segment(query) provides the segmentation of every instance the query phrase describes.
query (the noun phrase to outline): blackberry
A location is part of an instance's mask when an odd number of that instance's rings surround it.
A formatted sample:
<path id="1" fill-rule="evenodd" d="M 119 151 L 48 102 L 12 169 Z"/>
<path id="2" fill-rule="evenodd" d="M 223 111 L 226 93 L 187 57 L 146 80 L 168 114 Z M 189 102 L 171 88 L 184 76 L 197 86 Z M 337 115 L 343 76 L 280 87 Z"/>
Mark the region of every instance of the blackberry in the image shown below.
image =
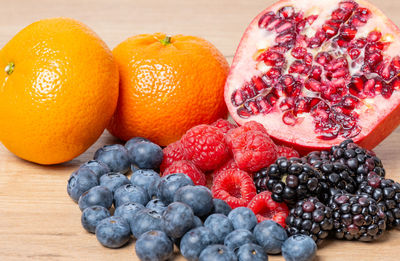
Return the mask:
<path id="1" fill-rule="evenodd" d="M 350 170 L 348 166 L 338 161 L 333 163 L 330 158 L 329 152 L 325 151 L 316 151 L 310 153 L 303 159 L 318 170 L 320 171 L 322 179 L 321 183 L 323 188 L 323 193 L 318 197 L 326 204 L 329 198 L 329 197 L 335 194 L 339 191 L 344 191 L 350 193 L 356 193 L 357 185 L 355 179 L 356 177 L 354 172 Z"/>
<path id="2" fill-rule="evenodd" d="M 362 148 L 356 144 L 351 140 L 345 140 L 337 146 L 333 146 L 330 151 L 331 157 L 331 162 L 339 162 L 348 166 L 350 170 L 354 172 L 356 184 L 359 185 L 367 178 L 368 174 L 372 171 L 383 177 L 385 176 L 385 171 L 382 163 L 380 159 L 376 156 L 374 152 Z"/>
<path id="3" fill-rule="evenodd" d="M 267 190 L 271 191 L 273 200 L 277 202 L 282 202 L 284 201 L 289 204 L 294 204 L 299 200 L 303 199 L 310 196 L 316 196 L 320 194 L 322 190 L 322 187 L 320 183 L 321 176 L 319 172 L 309 164 L 304 162 L 299 158 L 292 158 L 288 159 L 284 157 L 279 157 L 276 162 L 268 167 L 261 170 L 255 175 L 254 180 L 258 193 Z"/>
<path id="4" fill-rule="evenodd" d="M 367 195 L 355 195 L 344 193 L 346 194 L 337 194 L 332 197 L 328 206 L 333 210 L 334 227 L 333 230 L 336 238 L 341 239 L 367 241 L 371 241 L 380 237 L 386 229 L 386 218 L 385 213 L 381 210 L 376 201 Z"/>
<path id="5" fill-rule="evenodd" d="M 390 179 L 384 179 L 376 174 L 372 173 L 368 175 L 367 180 L 362 182 L 357 193 L 360 194 L 367 194 L 376 201 L 378 205 L 385 213 L 387 218 L 386 222 L 387 228 L 395 228 L 400 229 L 400 184 Z"/>
<path id="6" fill-rule="evenodd" d="M 332 230 L 333 226 L 332 210 L 321 202 L 315 197 L 311 197 L 297 202 L 294 208 L 292 208 L 289 215 L 286 220 L 287 228 L 286 228 L 289 235 L 303 234 L 309 236 L 319 245 L 328 235 L 330 230 Z"/>

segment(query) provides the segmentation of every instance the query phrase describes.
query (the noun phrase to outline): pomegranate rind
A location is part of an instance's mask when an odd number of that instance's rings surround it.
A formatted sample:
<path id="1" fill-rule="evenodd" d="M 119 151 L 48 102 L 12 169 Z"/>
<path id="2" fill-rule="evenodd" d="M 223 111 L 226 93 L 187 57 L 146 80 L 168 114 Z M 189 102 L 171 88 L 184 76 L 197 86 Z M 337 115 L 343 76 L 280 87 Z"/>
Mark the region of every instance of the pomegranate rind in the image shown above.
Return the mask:
<path id="1" fill-rule="evenodd" d="M 273 117 L 267 117 L 263 114 L 255 115 L 246 119 L 240 117 L 237 113 L 237 108 L 233 105 L 231 100 L 233 91 L 241 87 L 243 83 L 250 80 L 252 76 L 261 74 L 256 67 L 256 62 L 253 56 L 259 48 L 256 46 L 258 41 L 262 41 L 263 36 L 262 31 L 258 26 L 258 22 L 265 13 L 272 11 L 276 11 L 280 8 L 287 5 L 302 5 L 308 7 L 315 5 L 319 5 L 321 9 L 329 9 L 329 5 L 333 3 L 337 5 L 340 1 L 298 0 L 281 0 L 264 10 L 254 18 L 246 30 L 242 37 L 231 66 L 231 69 L 226 82 L 224 96 L 229 111 L 233 119 L 241 126 L 248 121 L 256 121 L 262 123 L 267 130 L 272 139 L 278 144 L 292 147 L 302 155 L 314 150 L 327 150 L 333 145 L 338 144 L 347 138 L 339 137 L 330 140 L 318 139 L 316 133 L 313 133 L 315 127 L 311 119 L 306 119 L 296 127 L 291 126 L 287 126 L 281 121 L 282 113 L 273 113 L 267 114 Z M 386 99 L 379 95 L 375 97 L 372 104 L 368 104 L 374 109 L 369 112 L 363 112 L 360 116 L 358 124 L 361 128 L 361 132 L 356 136 L 352 138 L 356 143 L 368 149 L 372 149 L 393 132 L 400 123 L 400 91 L 394 91 L 390 99 Z M 360 6 L 368 8 L 373 14 L 374 23 L 371 25 L 378 25 L 383 32 L 389 33 L 395 37 L 390 50 L 397 50 L 396 54 L 400 54 L 400 29 L 376 7 L 367 1 L 360 0 L 356 1 Z"/>

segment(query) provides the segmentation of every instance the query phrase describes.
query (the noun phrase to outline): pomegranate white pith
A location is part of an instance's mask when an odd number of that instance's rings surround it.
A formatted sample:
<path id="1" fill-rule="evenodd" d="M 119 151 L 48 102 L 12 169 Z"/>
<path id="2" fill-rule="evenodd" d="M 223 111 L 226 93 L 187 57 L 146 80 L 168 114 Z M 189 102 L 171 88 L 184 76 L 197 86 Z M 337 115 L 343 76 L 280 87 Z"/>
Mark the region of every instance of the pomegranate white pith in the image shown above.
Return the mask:
<path id="1" fill-rule="evenodd" d="M 339 0 L 294 0 L 278 2 L 258 15 L 247 29 L 237 50 L 225 88 L 225 101 L 234 120 L 241 125 L 248 121 L 254 120 L 263 124 L 273 139 L 294 147 L 302 152 L 318 149 L 326 149 L 348 138 L 370 149 L 374 147 L 395 129 L 400 122 L 400 79 L 398 75 L 400 71 L 400 33 L 398 28 L 374 6 L 364 1 Z M 356 2 L 358 4 L 343 21 L 332 19 L 340 10 L 344 10 Z M 287 6 L 294 8 L 289 10 L 289 18 L 283 12 L 279 19 L 278 11 Z M 294 10 L 294 17 L 290 14 Z"/>

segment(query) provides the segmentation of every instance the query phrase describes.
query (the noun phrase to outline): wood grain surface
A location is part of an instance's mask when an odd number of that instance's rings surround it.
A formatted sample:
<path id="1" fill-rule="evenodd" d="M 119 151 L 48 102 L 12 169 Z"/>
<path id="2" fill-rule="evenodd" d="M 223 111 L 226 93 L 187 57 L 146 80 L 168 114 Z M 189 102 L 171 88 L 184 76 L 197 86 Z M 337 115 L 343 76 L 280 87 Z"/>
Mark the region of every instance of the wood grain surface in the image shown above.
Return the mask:
<path id="1" fill-rule="evenodd" d="M 88 233 L 81 227 L 80 220 L 81 213 L 77 205 L 67 196 L 66 187 L 68 176 L 82 163 L 92 158 L 94 151 L 103 145 L 119 142 L 106 132 L 84 155 L 66 163 L 54 166 L 41 166 L 21 160 L 10 153 L 0 144 L 0 260 L 138 260 L 134 252 L 134 242 L 120 249 L 114 250 L 102 247 L 97 241 L 94 235 Z M 150 0 L 35 0 L 0 0 L 0 48 L 25 26 L 39 19 L 50 17 L 65 16 L 77 19 L 87 24 L 103 38 L 111 48 L 126 38 L 135 34 L 159 32 L 190 34 L 204 37 L 217 46 L 227 58 L 231 61 L 242 34 L 253 17 L 274 1 L 268 0 L 203 0 L 199 1 L 185 0 L 154 1 Z M 389 231 L 378 242 L 366 243 L 328 240 L 317 252 L 318 260 L 400 260 L 400 231 Z M 389 177 L 400 180 L 400 130 L 398 129 L 375 149 L 383 161 Z M 396 24 L 400 26 L 400 0 L 373 0 L 372 2 L 384 11 Z M 283 260 L 282 256 L 271 256 L 269 260 Z M 184 260 L 181 256 L 175 260 Z"/>

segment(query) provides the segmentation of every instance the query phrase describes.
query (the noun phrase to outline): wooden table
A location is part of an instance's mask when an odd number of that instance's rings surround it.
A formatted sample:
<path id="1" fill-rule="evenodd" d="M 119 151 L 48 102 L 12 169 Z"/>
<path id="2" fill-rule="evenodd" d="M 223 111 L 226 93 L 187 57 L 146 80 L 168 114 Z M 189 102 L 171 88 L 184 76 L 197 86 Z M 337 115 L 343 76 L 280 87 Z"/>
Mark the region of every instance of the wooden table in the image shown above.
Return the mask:
<path id="1" fill-rule="evenodd" d="M 0 144 L 0 260 L 125 260 L 129 259 L 138 260 L 134 253 L 134 243 L 117 250 L 108 249 L 101 246 L 92 234 L 87 233 L 80 225 L 80 209 L 69 198 L 66 192 L 66 185 L 69 174 L 82 163 L 92 158 L 94 151 L 103 145 L 118 142 L 105 132 L 100 140 L 81 156 L 67 163 L 55 166 L 41 166 L 21 160 L 10 153 Z M 176 0 L 163 1 L 139 0 L 121 0 L 117 1 L 107 0 L 63 0 L 59 1 L 47 0 L 34 1 L 26 0 L 21 1 L 1 0 L 0 9 L 0 46 L 4 45 L 13 35 L 25 26 L 41 18 L 60 16 L 68 16 L 79 20 L 89 25 L 112 47 L 126 38 L 135 34 L 159 32 L 190 34 L 204 37 L 216 45 L 227 58 L 231 61 L 242 34 L 252 18 L 273 1 L 269 0 L 206 0 L 198 1 Z M 318 250 L 318 260 L 400 260 L 400 231 L 391 231 L 386 233 L 382 239 L 374 243 L 368 243 L 337 241 L 329 241 Z M 375 149 L 383 161 L 389 177 L 400 180 L 400 131 L 399 129 Z M 400 1 L 392 0 L 373 0 L 396 24 L 400 26 Z M 279 255 L 269 260 L 284 260 Z"/>

